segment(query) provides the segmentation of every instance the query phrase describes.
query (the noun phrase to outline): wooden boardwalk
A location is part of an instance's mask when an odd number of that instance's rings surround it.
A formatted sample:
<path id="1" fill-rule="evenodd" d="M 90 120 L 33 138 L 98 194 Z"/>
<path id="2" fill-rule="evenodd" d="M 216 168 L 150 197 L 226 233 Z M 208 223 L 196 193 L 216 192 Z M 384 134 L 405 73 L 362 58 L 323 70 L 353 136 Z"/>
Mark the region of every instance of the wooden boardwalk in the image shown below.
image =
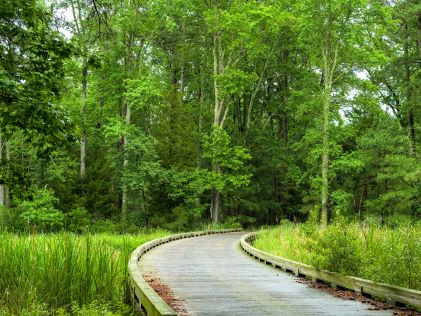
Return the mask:
<path id="1" fill-rule="evenodd" d="M 246 255 L 239 247 L 238 242 L 242 233 L 230 233 L 226 234 L 209 235 L 175 241 L 159 246 L 143 256 L 139 262 L 139 267 L 143 274 L 148 275 L 153 274 L 160 278 L 163 283 L 171 288 L 176 297 L 183 300 L 189 315 L 341 315 L 392 315 L 392 311 L 368 311 L 369 306 L 355 301 L 349 301 L 334 297 L 327 293 L 296 282 L 296 278 L 292 275 L 263 264 Z"/>

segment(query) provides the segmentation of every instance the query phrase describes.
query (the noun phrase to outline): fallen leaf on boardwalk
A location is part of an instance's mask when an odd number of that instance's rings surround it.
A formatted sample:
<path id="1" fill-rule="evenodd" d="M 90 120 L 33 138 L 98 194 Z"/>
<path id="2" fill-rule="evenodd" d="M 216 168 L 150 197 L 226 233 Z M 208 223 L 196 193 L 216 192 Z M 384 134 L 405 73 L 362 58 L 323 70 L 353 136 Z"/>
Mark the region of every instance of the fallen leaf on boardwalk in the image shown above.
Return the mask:
<path id="1" fill-rule="evenodd" d="M 183 316 L 188 316 L 188 314 L 183 300 L 174 296 L 174 294 L 170 288 L 161 281 L 161 279 L 150 274 L 144 274 L 143 276 L 145 280 L 159 295 L 178 315 Z"/>

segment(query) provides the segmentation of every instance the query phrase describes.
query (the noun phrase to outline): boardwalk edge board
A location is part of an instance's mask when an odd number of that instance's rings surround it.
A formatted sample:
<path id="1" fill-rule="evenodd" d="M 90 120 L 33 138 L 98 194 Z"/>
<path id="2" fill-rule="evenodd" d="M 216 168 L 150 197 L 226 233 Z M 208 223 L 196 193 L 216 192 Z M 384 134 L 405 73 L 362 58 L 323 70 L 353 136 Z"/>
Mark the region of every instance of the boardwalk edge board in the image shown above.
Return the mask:
<path id="1" fill-rule="evenodd" d="M 260 261 L 285 271 L 293 273 L 297 276 L 305 277 L 315 282 L 321 281 L 331 285 L 334 289 L 338 287 L 351 290 L 366 295 L 384 300 L 398 306 L 407 305 L 421 312 L 421 291 L 414 290 L 386 284 L 378 283 L 368 280 L 350 276 L 345 276 L 338 273 L 325 270 L 319 270 L 309 265 L 269 254 L 254 247 L 251 244 L 255 239 L 258 233 L 252 232 L 241 237 L 240 244 L 242 249 L 251 256 Z"/>
<path id="2" fill-rule="evenodd" d="M 146 281 L 139 270 L 137 264 L 141 257 L 150 250 L 162 244 L 172 241 L 180 239 L 213 234 L 236 232 L 242 231 L 240 229 L 223 229 L 219 230 L 214 230 L 194 232 L 176 234 L 150 241 L 141 245 L 133 251 L 130 257 L 128 265 L 128 284 L 130 291 L 130 300 L 135 309 L 140 315 L 155 316 L 176 316 L 177 314 L 153 289 Z"/>

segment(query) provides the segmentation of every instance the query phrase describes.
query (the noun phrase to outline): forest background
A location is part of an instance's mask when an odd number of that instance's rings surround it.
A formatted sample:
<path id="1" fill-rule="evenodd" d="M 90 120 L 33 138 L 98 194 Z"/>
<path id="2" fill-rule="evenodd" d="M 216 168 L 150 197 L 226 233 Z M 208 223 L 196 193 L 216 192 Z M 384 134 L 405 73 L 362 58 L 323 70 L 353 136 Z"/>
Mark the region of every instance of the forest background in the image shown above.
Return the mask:
<path id="1" fill-rule="evenodd" d="M 298 222 L 313 214 L 324 224 L 338 216 L 391 224 L 419 218 L 421 214 L 421 167 L 419 158 L 421 102 L 421 6 L 417 0 L 326 0 L 290 1 L 90 0 L 8 0 L 2 4 L 0 20 L 0 206 L 0 225 L 10 230 L 58 231 L 64 228 L 76 232 L 89 230 L 130 232 L 146 226 L 183 230 L 212 222 L 246 226 L 278 223 L 285 219 Z"/>

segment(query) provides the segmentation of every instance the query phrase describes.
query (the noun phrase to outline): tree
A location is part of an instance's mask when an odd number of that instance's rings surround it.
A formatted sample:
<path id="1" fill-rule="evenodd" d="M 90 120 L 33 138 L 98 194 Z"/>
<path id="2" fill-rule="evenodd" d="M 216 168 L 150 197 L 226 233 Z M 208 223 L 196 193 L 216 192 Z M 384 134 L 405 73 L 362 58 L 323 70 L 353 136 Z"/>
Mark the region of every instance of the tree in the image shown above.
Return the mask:
<path id="1" fill-rule="evenodd" d="M 219 209 L 219 194 L 226 192 L 233 189 L 237 189 L 249 185 L 251 174 L 249 174 L 242 172 L 245 162 L 251 158 L 246 149 L 240 146 L 232 146 L 230 136 L 220 127 L 214 126 L 212 133 L 209 138 L 206 138 L 204 144 L 204 158 L 209 160 L 212 166 L 219 166 L 216 170 L 213 168 L 209 175 L 209 183 L 211 184 L 212 192 L 212 203 L 217 203 L 218 209 L 215 208 L 215 205 L 211 206 L 214 212 Z M 212 220 L 215 225 L 218 221 L 218 213 L 212 213 Z M 215 189 L 218 195 L 216 202 L 214 195 Z"/>
<path id="2" fill-rule="evenodd" d="M 71 136 L 67 130 L 70 124 L 64 110 L 56 102 L 60 96 L 64 71 L 64 60 L 70 56 L 72 48 L 57 31 L 53 30 L 51 23 L 51 15 L 40 1 L 32 0 L 18 1 L 10 0 L 3 4 L 0 19 L 0 30 L 1 36 L 0 51 L 0 133 L 6 156 L 7 168 L 1 168 L 1 180 L 4 196 L 3 200 L 5 204 L 9 203 L 9 187 L 13 185 L 13 175 L 10 167 L 12 163 L 11 156 L 10 139 L 17 130 L 23 131 L 23 135 L 27 140 L 38 139 L 41 143 L 37 146 L 39 154 L 46 154 L 56 145 L 66 142 Z M 5 160 L 1 159 L 2 165 Z"/>
<path id="3" fill-rule="evenodd" d="M 305 6 L 305 14 L 311 14 L 303 21 L 311 21 L 307 26 L 303 25 L 303 29 L 316 35 L 310 39 L 308 43 L 315 54 L 316 59 L 322 62 L 316 64 L 321 74 L 320 82 L 321 86 L 321 90 L 320 101 L 322 105 L 321 136 L 322 134 L 321 159 L 321 181 L 320 185 L 321 195 L 321 222 L 327 224 L 329 220 L 329 198 L 330 192 L 329 188 L 330 176 L 329 168 L 331 155 L 331 135 L 332 115 L 333 109 L 337 114 L 338 108 L 332 109 L 332 103 L 334 99 L 334 95 L 337 91 L 334 86 L 344 76 L 351 73 L 352 67 L 358 63 L 353 54 L 358 55 L 357 48 L 363 40 L 364 36 L 363 28 L 363 24 L 369 11 L 370 6 L 367 1 L 346 2 L 331 0 L 324 1 L 314 1 Z"/>

